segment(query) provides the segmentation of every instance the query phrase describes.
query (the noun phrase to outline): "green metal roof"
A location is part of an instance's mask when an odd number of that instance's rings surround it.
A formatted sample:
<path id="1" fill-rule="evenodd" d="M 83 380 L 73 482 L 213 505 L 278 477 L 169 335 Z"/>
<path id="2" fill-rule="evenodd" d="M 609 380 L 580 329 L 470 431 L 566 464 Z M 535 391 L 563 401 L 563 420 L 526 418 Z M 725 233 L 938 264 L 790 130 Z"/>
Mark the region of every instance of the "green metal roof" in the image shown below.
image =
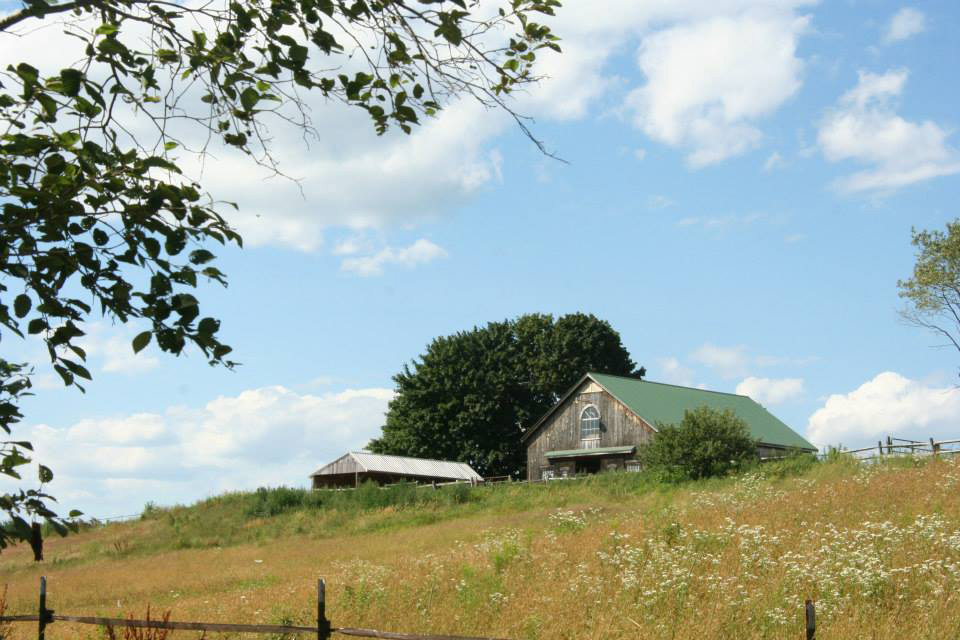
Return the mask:
<path id="1" fill-rule="evenodd" d="M 615 447 L 589 448 L 585 449 L 565 450 L 547 452 L 545 455 L 547 459 L 561 458 L 584 457 L 598 456 L 618 454 L 631 454 L 635 452 L 636 446 L 617 446 Z"/>
<path id="2" fill-rule="evenodd" d="M 658 383 L 607 374 L 589 373 L 589 376 L 635 413 L 656 428 L 660 424 L 675 424 L 681 421 L 685 411 L 704 406 L 719 410 L 729 409 L 746 422 L 751 436 L 764 444 L 785 447 L 816 450 L 814 446 L 752 399 L 745 396 Z"/>

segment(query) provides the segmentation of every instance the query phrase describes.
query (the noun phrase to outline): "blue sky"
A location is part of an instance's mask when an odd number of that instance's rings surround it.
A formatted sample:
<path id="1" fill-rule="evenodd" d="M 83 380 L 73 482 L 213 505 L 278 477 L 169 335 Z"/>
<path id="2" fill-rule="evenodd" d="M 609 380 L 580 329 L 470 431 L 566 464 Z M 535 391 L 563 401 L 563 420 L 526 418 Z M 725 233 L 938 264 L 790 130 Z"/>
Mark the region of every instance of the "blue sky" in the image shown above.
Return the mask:
<path id="1" fill-rule="evenodd" d="M 960 10 L 953 2 L 828 2 L 733 0 L 722 2 L 612 2 L 599 14 L 594 3 L 568 1 L 553 26 L 564 40 L 565 55 L 544 61 L 551 78 L 518 99 L 517 108 L 536 118 L 535 133 L 568 164 L 545 158 L 502 115 L 459 102 L 411 136 L 374 137 L 363 117 L 325 104 L 315 107 L 321 138 L 306 148 L 295 132 L 277 131 L 276 154 L 304 187 L 265 177 L 242 159 L 221 154 L 204 168 L 207 187 L 242 207 L 234 219 L 248 246 L 219 252 L 230 288 L 204 287 L 202 298 L 243 365 L 233 372 L 209 368 L 197 354 L 174 359 L 149 349 L 134 358 L 128 345 L 139 328 L 94 324 L 88 342 L 95 379 L 85 395 L 58 386 L 43 363 L 40 344 L 6 342 L 7 358 L 37 361 L 38 394 L 26 403 L 23 429 L 58 475 L 50 489 L 67 505 L 101 517 L 137 512 L 147 500 L 167 504 L 264 484 L 303 485 L 314 468 L 377 434 L 392 387 L 391 376 L 437 336 L 530 312 L 588 312 L 610 322 L 650 379 L 749 394 L 815 443 L 869 444 L 884 435 L 960 437 L 960 395 L 955 388 L 959 355 L 898 318 L 897 280 L 909 276 L 913 261 L 910 227 L 936 228 L 955 218 L 960 184 L 956 67 Z"/>

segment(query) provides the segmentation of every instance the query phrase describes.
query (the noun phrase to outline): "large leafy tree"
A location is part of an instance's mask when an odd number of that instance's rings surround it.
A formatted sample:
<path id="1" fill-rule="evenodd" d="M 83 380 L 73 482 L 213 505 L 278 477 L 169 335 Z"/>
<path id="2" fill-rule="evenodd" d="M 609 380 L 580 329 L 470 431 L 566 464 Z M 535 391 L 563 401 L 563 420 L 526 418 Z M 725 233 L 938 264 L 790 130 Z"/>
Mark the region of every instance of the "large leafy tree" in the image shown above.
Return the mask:
<path id="1" fill-rule="evenodd" d="M 901 314 L 909 322 L 930 330 L 945 340 L 946 344 L 960 351 L 960 219 L 947 224 L 946 230 L 912 230 L 912 242 L 918 251 L 912 277 L 898 282 L 900 296 L 906 300 L 908 305 Z"/>
<path id="2" fill-rule="evenodd" d="M 506 99 L 511 91 L 536 79 L 532 69 L 540 49 L 558 49 L 555 36 L 536 16 L 553 13 L 558 0 L 510 0 L 493 4 L 462 0 L 68 0 L 25 0 L 22 7 L 0 19 L 0 38 L 18 38 L 41 27 L 62 30 L 78 48 L 63 51 L 63 68 L 41 68 L 37 48 L 23 47 L 21 59 L 6 59 L 0 83 L 0 335 L 40 339 L 64 384 L 78 386 L 91 378 L 79 340 L 91 315 L 141 325 L 131 347 L 138 352 L 151 342 L 172 355 L 195 346 L 211 364 L 231 366 L 230 347 L 219 339 L 220 321 L 202 313 L 195 289 L 200 282 L 227 283 L 211 249 L 218 244 L 242 243 L 220 201 L 186 170 L 211 149 L 236 149 L 267 167 L 276 167 L 269 145 L 268 126 L 285 123 L 322 136 L 324 123 L 310 119 L 309 93 L 365 110 L 378 134 L 394 126 L 406 132 L 453 98 L 465 95 L 510 112 L 530 135 Z M 1 496 L 0 547 L 36 534 L 26 520 L 43 518 L 62 531 L 68 523 L 48 508 L 49 496 L 35 490 Z M 0 428 L 8 434 L 21 416 L 18 399 L 30 390 L 29 365 L 0 359 Z M 15 478 L 29 459 L 30 443 L 12 440 L 0 443 L 0 473 Z M 40 466 L 41 484 L 52 479 L 52 471 Z"/>
<path id="3" fill-rule="evenodd" d="M 435 339 L 420 358 L 395 376 L 396 396 L 390 403 L 382 436 L 370 442 L 369 450 L 380 453 L 469 462 L 481 475 L 517 475 L 524 466 L 524 451 L 520 441 L 521 433 L 551 407 L 587 371 L 641 376 L 645 370 L 638 369 L 611 324 L 590 315 L 570 314 L 555 319 L 552 315 L 532 314 Z"/>

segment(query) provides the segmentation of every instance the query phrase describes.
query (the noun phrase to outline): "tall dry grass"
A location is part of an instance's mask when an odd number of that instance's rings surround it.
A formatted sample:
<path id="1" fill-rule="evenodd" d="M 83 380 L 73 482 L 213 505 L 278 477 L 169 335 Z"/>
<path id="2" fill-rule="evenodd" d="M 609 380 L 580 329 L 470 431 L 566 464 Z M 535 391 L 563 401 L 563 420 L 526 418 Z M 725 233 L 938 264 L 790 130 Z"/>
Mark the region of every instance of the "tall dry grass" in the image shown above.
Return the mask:
<path id="1" fill-rule="evenodd" d="M 863 467 L 841 461 L 817 466 L 798 477 L 783 477 L 783 467 L 764 468 L 730 480 L 632 491 L 617 477 L 552 488 L 528 510 L 470 511 L 429 524 L 330 536 L 318 523 L 330 514 L 304 512 L 303 533 L 229 547 L 175 550 L 122 557 L 86 554 L 84 545 L 107 544 L 116 531 L 136 532 L 146 522 L 51 543 L 50 557 L 67 559 L 36 568 L 15 554 L 2 556 L 0 567 L 10 585 L 10 610 L 19 613 L 35 609 L 36 579 L 43 572 L 48 576 L 50 606 L 64 613 L 112 615 L 143 609 L 148 603 L 173 610 L 172 619 L 311 624 L 315 613 L 315 578 L 322 576 L 328 580 L 328 613 L 335 626 L 359 626 L 400 631 L 482 635 L 534 640 L 550 638 L 656 638 L 684 640 L 802 637 L 804 598 L 816 600 L 820 637 L 847 640 L 858 638 L 958 638 L 960 627 L 960 464 L 951 460 L 909 461 Z M 101 637 L 94 628 L 57 623 L 48 631 L 51 639 Z M 391 507 L 366 516 L 373 522 L 409 521 L 409 516 Z M 30 638 L 33 627 L 16 627 L 13 638 Z"/>

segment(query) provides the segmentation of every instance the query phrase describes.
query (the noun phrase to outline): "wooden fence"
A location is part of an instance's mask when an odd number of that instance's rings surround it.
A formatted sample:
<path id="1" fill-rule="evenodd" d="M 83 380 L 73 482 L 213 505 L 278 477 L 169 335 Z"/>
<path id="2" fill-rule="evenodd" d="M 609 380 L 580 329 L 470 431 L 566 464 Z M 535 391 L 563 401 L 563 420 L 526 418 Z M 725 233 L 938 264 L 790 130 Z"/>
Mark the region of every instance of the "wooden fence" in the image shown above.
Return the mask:
<path id="1" fill-rule="evenodd" d="M 835 454 L 850 455 L 861 461 L 866 461 L 882 459 L 888 456 L 921 455 L 943 456 L 956 454 L 960 454 L 960 439 L 955 439 L 935 441 L 932 437 L 925 441 L 903 439 L 888 436 L 885 441 L 879 440 L 876 446 L 854 449 L 832 449 L 827 452 L 817 454 L 817 458 L 823 459 Z M 790 456 L 767 456 L 759 459 L 763 462 L 787 459 Z"/>
<path id="2" fill-rule="evenodd" d="M 38 640 L 45 640 L 46 627 L 58 621 L 101 626 L 110 628 L 119 627 L 148 628 L 171 630 L 186 630 L 206 632 L 289 634 L 316 634 L 317 640 L 329 640 L 332 633 L 336 633 L 348 636 L 394 640 L 499 640 L 495 638 L 442 635 L 428 635 L 381 631 L 361 628 L 333 627 L 326 614 L 325 580 L 319 579 L 317 585 L 317 626 L 192 622 L 148 619 L 144 620 L 55 614 L 53 610 L 47 608 L 46 577 L 40 577 L 39 614 L 0 616 L 0 622 L 38 622 Z M 811 599 L 806 599 L 804 609 L 804 628 L 807 640 L 815 640 L 816 625 L 815 606 Z"/>
<path id="3" fill-rule="evenodd" d="M 123 627 L 239 633 L 276 634 L 315 634 L 318 640 L 328 640 L 333 633 L 350 636 L 396 640 L 499 640 L 495 638 L 441 635 L 429 635 L 382 631 L 362 628 L 334 627 L 326 615 L 325 581 L 319 578 L 317 586 L 317 626 L 224 623 L 159 620 L 144 620 L 56 614 L 53 609 L 47 609 L 46 577 L 40 577 L 39 607 L 38 614 L 0 616 L 0 622 L 38 622 L 38 640 L 45 640 L 46 627 L 56 622 L 67 622 L 108 627 Z"/>
<path id="4" fill-rule="evenodd" d="M 889 455 L 909 455 L 913 454 L 932 455 L 950 455 L 960 453 L 960 439 L 956 439 L 935 441 L 932 437 L 925 441 L 920 441 L 897 438 L 888 436 L 885 443 L 879 439 L 877 446 L 841 451 L 841 453 L 854 455 L 862 460 L 870 460 Z"/>

